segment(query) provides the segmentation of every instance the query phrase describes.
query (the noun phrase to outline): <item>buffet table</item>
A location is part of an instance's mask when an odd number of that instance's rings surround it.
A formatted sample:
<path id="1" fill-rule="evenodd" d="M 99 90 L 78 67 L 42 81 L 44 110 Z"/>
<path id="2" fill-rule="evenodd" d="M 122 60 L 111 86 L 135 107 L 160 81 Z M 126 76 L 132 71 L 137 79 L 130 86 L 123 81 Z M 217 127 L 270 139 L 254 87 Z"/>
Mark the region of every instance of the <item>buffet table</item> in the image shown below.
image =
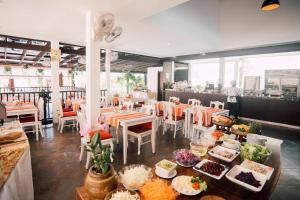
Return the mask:
<path id="1" fill-rule="evenodd" d="M 266 183 L 261 191 L 256 193 L 245 189 L 242 187 L 231 182 L 224 176 L 219 180 L 214 179 L 200 173 L 196 171 L 191 168 L 186 168 L 179 166 L 176 167 L 177 172 L 177 176 L 184 175 L 193 176 L 195 177 L 200 176 L 203 181 L 204 179 L 207 183 L 207 191 L 206 191 L 194 196 L 186 196 L 181 194 L 175 199 L 180 200 L 185 200 L 189 199 L 194 200 L 198 200 L 202 197 L 208 195 L 216 195 L 228 200 L 238 200 L 251 199 L 255 200 L 262 199 L 268 199 L 272 193 L 276 186 L 280 176 L 281 172 L 281 145 L 282 141 L 273 138 L 265 137 L 268 141 L 265 145 L 272 150 L 272 154 L 265 164 L 274 168 L 274 171 L 270 179 Z M 77 187 L 76 190 L 76 200 L 90 200 L 89 196 L 86 191 L 84 187 Z M 227 163 L 206 155 L 205 158 L 218 162 L 225 165 L 231 169 L 234 166 L 242 162 L 239 156 L 231 163 Z M 171 184 L 172 179 L 165 179 Z M 153 170 L 154 178 L 157 178 Z M 124 186 L 120 185 L 118 186 L 121 188 Z M 157 160 L 158 163 L 161 160 Z"/>
<path id="2" fill-rule="evenodd" d="M 24 132 L 23 131 L 23 135 L 14 142 L 12 143 L 4 144 L 0 145 L 0 160 L 2 164 L 0 164 L 0 168 L 3 167 L 0 171 L 0 181 L 3 185 L 0 184 L 0 199 L 6 200 L 33 200 L 34 198 L 33 182 L 32 177 L 31 159 L 30 152 L 30 148 L 28 140 Z"/>
<path id="3" fill-rule="evenodd" d="M 256 97 L 244 96 L 240 98 L 240 103 L 239 107 L 240 117 L 265 121 L 269 122 L 289 125 L 296 126 L 300 126 L 299 110 L 300 110 L 300 100 L 291 101 L 293 100 L 278 99 L 263 97 Z M 202 105 L 209 107 L 210 101 L 216 101 L 225 102 L 225 109 L 227 109 L 227 96 L 222 94 L 195 93 L 193 92 L 182 92 L 169 90 L 165 90 L 165 100 L 169 101 L 169 97 L 175 96 L 180 98 L 180 102 L 187 103 L 188 99 L 192 99 L 192 98 L 200 100 Z"/>

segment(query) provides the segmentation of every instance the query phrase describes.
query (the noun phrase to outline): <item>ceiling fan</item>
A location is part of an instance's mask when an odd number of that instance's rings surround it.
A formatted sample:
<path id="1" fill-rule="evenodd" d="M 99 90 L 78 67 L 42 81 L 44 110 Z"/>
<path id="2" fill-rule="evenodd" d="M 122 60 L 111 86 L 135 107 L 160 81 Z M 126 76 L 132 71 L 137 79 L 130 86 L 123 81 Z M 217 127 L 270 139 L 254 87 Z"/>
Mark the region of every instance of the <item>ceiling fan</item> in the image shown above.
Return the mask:
<path id="1" fill-rule="evenodd" d="M 94 22 L 94 26 L 93 37 L 94 41 L 103 41 L 103 40 L 109 43 L 112 42 L 122 34 L 122 28 L 119 26 L 118 26 L 114 28 L 115 18 L 113 14 L 111 13 L 106 13 L 100 16 L 96 16 Z"/>

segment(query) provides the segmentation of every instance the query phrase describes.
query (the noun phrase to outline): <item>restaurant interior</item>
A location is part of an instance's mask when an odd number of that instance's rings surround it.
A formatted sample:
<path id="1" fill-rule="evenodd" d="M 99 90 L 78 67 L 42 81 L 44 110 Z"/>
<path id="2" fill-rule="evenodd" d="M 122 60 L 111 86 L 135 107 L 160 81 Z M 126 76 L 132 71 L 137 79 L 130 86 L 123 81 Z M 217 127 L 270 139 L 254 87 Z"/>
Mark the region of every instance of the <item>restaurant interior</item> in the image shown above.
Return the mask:
<path id="1" fill-rule="evenodd" d="M 0 200 L 72 200 L 246 200 L 296 200 L 300 199 L 300 24 L 300 0 L 162 0 L 54 0 L 50 1 L 30 0 L 25 1 L 9 0 L 0 0 Z"/>

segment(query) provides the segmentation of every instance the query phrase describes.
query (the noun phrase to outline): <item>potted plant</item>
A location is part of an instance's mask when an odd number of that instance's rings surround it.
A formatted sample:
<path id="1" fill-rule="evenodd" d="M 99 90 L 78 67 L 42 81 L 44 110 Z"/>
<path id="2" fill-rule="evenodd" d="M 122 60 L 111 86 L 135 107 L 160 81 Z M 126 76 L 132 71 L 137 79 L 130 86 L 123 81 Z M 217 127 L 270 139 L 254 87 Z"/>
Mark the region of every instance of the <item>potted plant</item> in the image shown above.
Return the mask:
<path id="1" fill-rule="evenodd" d="M 7 74 L 11 74 L 12 68 L 9 66 L 5 66 L 4 69 L 5 73 Z"/>
<path id="2" fill-rule="evenodd" d="M 99 132 L 93 136 L 91 142 L 87 146 L 87 150 L 91 157 L 92 162 L 93 161 L 94 165 L 90 167 L 90 168 L 84 182 L 84 186 L 90 196 L 94 199 L 104 199 L 106 195 L 117 187 L 117 182 L 116 173 L 112 165 L 110 164 L 111 160 L 111 156 L 112 152 L 110 148 L 102 145 L 101 140 L 101 136 Z"/>
<path id="3" fill-rule="evenodd" d="M 261 135 L 262 133 L 262 124 L 255 122 L 251 122 L 250 124 L 250 128 L 249 132 L 255 134 Z"/>

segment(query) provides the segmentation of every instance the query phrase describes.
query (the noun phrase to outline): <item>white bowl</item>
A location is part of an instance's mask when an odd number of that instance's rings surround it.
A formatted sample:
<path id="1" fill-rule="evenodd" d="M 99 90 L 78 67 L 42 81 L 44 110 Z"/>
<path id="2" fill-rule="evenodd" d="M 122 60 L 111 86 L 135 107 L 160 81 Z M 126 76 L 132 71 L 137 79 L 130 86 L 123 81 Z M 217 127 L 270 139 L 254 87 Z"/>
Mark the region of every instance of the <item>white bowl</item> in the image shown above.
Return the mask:
<path id="1" fill-rule="evenodd" d="M 252 170 L 250 170 L 246 168 L 242 167 L 238 165 L 236 165 L 226 174 L 226 178 L 235 183 L 251 191 L 256 192 L 260 192 L 262 189 L 266 181 L 266 176 L 260 174 Z M 239 180 L 235 178 L 241 171 L 246 172 L 251 172 L 256 180 L 260 181 L 260 187 L 258 187 L 258 188 L 246 183 Z"/>
<path id="2" fill-rule="evenodd" d="M 177 164 L 168 160 L 164 159 L 162 160 L 155 165 L 158 175 L 159 173 L 162 176 L 166 177 L 170 177 L 173 173 L 174 175 L 174 171 L 177 166 Z M 161 167 L 160 164 L 164 163 L 164 162 L 169 164 L 173 166 L 168 169 Z"/>

